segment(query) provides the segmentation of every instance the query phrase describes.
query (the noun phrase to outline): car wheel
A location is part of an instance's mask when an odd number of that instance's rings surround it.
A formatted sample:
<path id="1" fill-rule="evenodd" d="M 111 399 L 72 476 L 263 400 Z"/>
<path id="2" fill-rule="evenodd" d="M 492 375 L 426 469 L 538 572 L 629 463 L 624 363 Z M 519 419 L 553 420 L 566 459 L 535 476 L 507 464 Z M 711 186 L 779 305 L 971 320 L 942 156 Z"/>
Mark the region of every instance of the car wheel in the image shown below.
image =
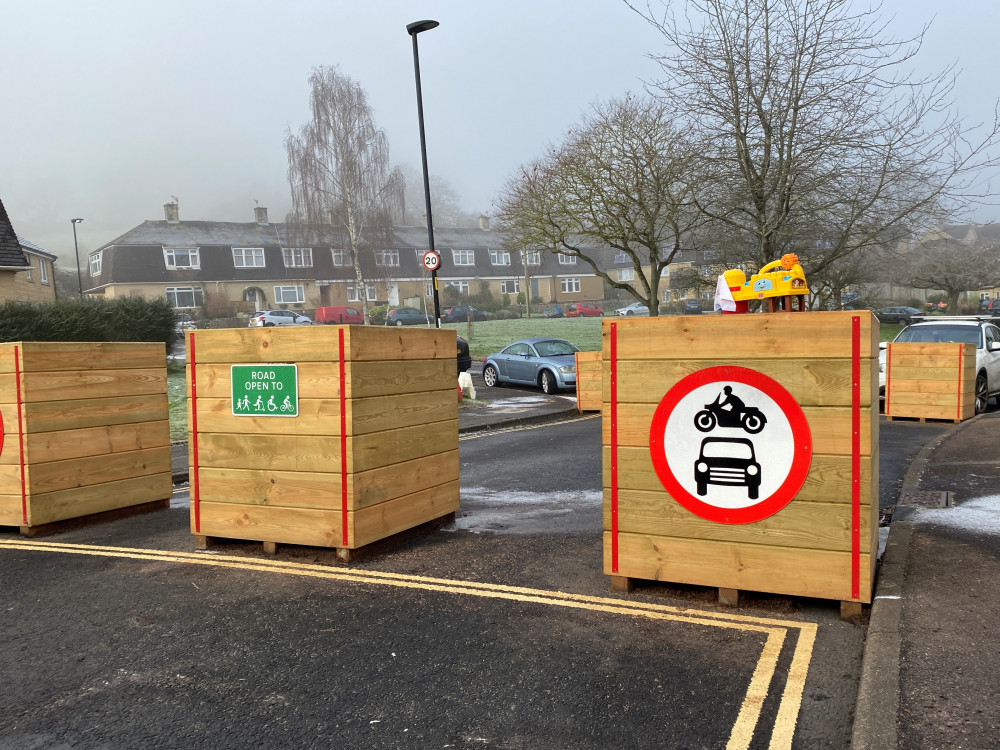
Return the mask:
<path id="1" fill-rule="evenodd" d="M 543 392 L 548 395 L 551 395 L 559 391 L 554 375 L 548 370 L 543 370 L 540 377 L 540 385 Z"/>
<path id="2" fill-rule="evenodd" d="M 626 314 L 626 316 L 630 316 L 634 315 L 634 312 L 632 311 L 628 311 Z"/>
<path id="3" fill-rule="evenodd" d="M 696 487 L 698 496 L 705 496 L 707 493 L 707 483 L 703 483 L 699 482 Z"/>
<path id="4" fill-rule="evenodd" d="M 403 321 L 401 320 L 397 320 L 394 324 L 398 327 L 403 325 Z"/>
<path id="5" fill-rule="evenodd" d="M 487 365 L 483 370 L 483 379 L 487 387 L 496 387 L 499 383 L 497 369 L 492 365 Z"/>
<path id="6" fill-rule="evenodd" d="M 275 325 L 274 323 L 266 322 L 263 325 L 263 327 L 275 327 Z"/>
<path id="7" fill-rule="evenodd" d="M 986 410 L 989 399 L 989 393 L 987 380 L 985 374 L 981 374 L 976 378 L 975 389 L 975 414 L 983 414 Z"/>

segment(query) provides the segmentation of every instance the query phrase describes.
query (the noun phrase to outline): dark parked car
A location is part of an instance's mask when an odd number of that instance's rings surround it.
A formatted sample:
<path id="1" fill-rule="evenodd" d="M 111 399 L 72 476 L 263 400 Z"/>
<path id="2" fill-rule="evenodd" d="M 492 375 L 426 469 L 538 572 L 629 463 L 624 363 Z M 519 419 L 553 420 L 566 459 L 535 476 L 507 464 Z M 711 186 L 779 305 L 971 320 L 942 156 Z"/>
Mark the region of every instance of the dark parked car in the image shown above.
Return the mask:
<path id="1" fill-rule="evenodd" d="M 884 307 L 876 313 L 878 320 L 883 323 L 892 323 L 908 325 L 916 321 L 924 320 L 925 316 L 923 312 L 912 307 L 904 306 Z"/>
<path id="2" fill-rule="evenodd" d="M 685 315 L 690 314 L 702 314 L 703 310 L 700 301 L 696 300 L 688 300 L 684 302 L 683 312 Z"/>
<path id="3" fill-rule="evenodd" d="M 467 341 L 462 337 L 458 335 L 457 340 L 457 368 L 458 374 L 465 372 L 471 367 L 471 359 L 469 345 Z"/>
<path id="4" fill-rule="evenodd" d="M 470 312 L 472 321 L 480 321 L 488 319 L 486 313 L 470 306 L 460 305 L 449 307 L 442 311 L 441 318 L 441 322 L 466 322 L 469 318 Z"/>
<path id="5" fill-rule="evenodd" d="M 990 315 L 995 317 L 1000 316 L 1000 299 L 984 299 L 979 301 L 978 312 L 980 314 Z"/>
<path id="6" fill-rule="evenodd" d="M 492 387 L 508 382 L 539 386 L 547 394 L 552 394 L 563 388 L 576 388 L 575 354 L 580 350 L 569 342 L 561 339 L 533 338 L 514 342 L 500 352 L 488 355 L 484 365 L 483 378 L 486 385 Z"/>
<path id="7" fill-rule="evenodd" d="M 386 325 L 393 325 L 397 326 L 410 325 L 426 325 L 433 322 L 432 316 L 426 315 L 413 307 L 401 307 L 390 310 L 387 314 L 386 319 Z"/>

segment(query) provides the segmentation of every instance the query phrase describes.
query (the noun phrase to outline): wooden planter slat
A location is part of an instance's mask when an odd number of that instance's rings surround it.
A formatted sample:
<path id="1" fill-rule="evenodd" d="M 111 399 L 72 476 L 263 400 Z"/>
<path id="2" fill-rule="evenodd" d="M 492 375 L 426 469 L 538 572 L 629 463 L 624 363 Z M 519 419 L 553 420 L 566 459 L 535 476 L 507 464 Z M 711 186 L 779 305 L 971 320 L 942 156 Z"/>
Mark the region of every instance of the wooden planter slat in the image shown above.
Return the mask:
<path id="1" fill-rule="evenodd" d="M 167 507 L 172 491 L 165 344 L 19 342 L 0 344 L 0 410 L 6 434 L 0 453 L 0 525 L 16 525 L 25 533 L 66 520 L 130 508 Z"/>
<path id="2" fill-rule="evenodd" d="M 850 384 L 851 371 L 849 360 L 828 360 L 785 359 L 771 360 L 754 359 L 742 360 L 731 359 L 728 363 L 762 372 L 782 383 L 801 406 L 852 406 L 852 396 Z M 618 398 L 621 403 L 659 403 L 653 397 L 658 390 L 667 390 L 685 377 L 696 371 L 719 365 L 719 360 L 702 359 L 696 360 L 618 360 Z M 610 397 L 610 373 L 605 369 L 602 386 L 602 400 L 607 401 Z M 869 406 L 871 401 L 870 389 L 862 389 L 862 406 Z"/>
<path id="3" fill-rule="evenodd" d="M 345 329 L 345 359 L 354 362 L 398 361 L 409 360 L 455 360 L 456 354 L 455 332 L 448 329 L 420 328 L 415 327 L 399 328 L 368 326 L 318 326 L 296 329 L 291 337 L 292 328 L 257 328 L 212 330 L 210 339 L 205 332 L 197 332 L 198 340 L 212 341 L 208 350 L 195 352 L 198 365 L 282 362 L 308 363 L 315 362 L 329 364 L 337 361 L 338 339 L 337 330 Z"/>
<path id="4" fill-rule="evenodd" d="M 851 499 L 852 477 L 852 459 L 850 455 L 842 456 L 814 455 L 809 474 L 796 498 L 805 502 L 818 502 L 849 503 Z M 648 448 L 621 447 L 618 452 L 619 484 L 620 489 L 662 491 L 663 487 L 650 461 Z M 877 490 L 873 484 L 872 467 L 878 465 L 878 454 L 874 456 L 862 456 L 858 462 L 861 486 Z M 610 447 L 604 446 L 604 487 L 610 487 Z M 874 477 L 877 483 L 877 471 Z"/>
<path id="5" fill-rule="evenodd" d="M 189 428 L 199 430 L 189 438 L 192 483 L 198 482 L 197 499 L 192 505 L 191 529 L 198 539 L 216 537 L 263 541 L 267 550 L 280 543 L 355 549 L 453 513 L 458 507 L 458 444 L 455 353 L 455 333 L 451 330 L 324 326 L 311 328 L 226 330 L 189 333 L 188 388 L 193 377 L 197 396 L 189 400 Z M 297 364 L 299 412 L 297 417 L 233 416 L 231 397 L 231 364 Z M 340 359 L 340 332 L 343 336 L 343 377 Z"/>
<path id="6" fill-rule="evenodd" d="M 851 567 L 851 555 L 847 552 L 786 548 L 755 544 L 744 544 L 624 533 L 619 535 L 619 562 L 629 577 L 698 585 L 848 601 L 852 600 L 851 580 L 841 572 Z M 863 580 L 874 576 L 874 561 L 867 551 L 859 557 Z M 610 555 L 610 532 L 604 534 L 604 552 L 606 560 Z"/>
<path id="7" fill-rule="evenodd" d="M 602 402 L 601 398 L 602 378 L 602 365 L 601 352 L 596 351 L 592 352 L 576 352 L 576 388 L 578 411 L 600 411 Z"/>
<path id="8" fill-rule="evenodd" d="M 975 416 L 975 385 L 976 371 L 975 346 L 971 344 L 901 342 L 888 344 L 885 367 L 886 372 L 885 411 L 889 418 L 945 419 L 959 421 Z"/>
<path id="9" fill-rule="evenodd" d="M 603 321 L 603 342 L 604 570 L 616 583 L 633 578 L 712 586 L 731 593 L 742 589 L 867 603 L 871 601 L 878 527 L 878 327 L 871 313 L 850 311 L 687 318 L 663 318 Z M 788 505 L 765 519 L 745 524 L 714 523 L 691 513 L 670 496 L 654 469 L 649 447 L 651 424 L 656 408 L 670 388 L 692 373 L 720 365 L 753 369 L 778 382 L 800 406 L 809 428 L 813 449 L 805 482 Z M 611 368 L 616 378 L 616 401 L 611 401 Z M 611 357 L 611 326 L 615 329 L 615 355 Z M 612 418 L 616 443 L 612 445 Z"/>

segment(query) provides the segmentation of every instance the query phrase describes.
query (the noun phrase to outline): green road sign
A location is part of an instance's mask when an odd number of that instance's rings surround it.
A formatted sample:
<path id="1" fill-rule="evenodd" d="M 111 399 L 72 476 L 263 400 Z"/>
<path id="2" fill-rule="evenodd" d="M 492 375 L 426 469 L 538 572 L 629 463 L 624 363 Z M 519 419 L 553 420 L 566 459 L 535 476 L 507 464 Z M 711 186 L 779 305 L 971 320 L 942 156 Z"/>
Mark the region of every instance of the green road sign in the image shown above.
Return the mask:
<path id="1" fill-rule="evenodd" d="M 255 365 L 231 365 L 232 411 L 235 416 L 261 416 L 294 417 L 298 415 L 298 395 L 297 364 L 259 364 Z"/>

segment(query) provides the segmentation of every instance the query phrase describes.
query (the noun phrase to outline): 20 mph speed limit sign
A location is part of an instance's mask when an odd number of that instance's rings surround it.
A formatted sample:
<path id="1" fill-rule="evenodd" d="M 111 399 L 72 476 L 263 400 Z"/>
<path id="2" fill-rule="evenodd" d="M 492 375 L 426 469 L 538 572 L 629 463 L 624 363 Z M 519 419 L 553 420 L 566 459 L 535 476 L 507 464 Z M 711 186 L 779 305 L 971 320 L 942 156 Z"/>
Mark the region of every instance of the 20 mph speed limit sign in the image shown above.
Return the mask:
<path id="1" fill-rule="evenodd" d="M 422 257 L 422 263 L 425 268 L 430 271 L 434 271 L 440 267 L 440 256 L 435 250 L 427 250 Z"/>

